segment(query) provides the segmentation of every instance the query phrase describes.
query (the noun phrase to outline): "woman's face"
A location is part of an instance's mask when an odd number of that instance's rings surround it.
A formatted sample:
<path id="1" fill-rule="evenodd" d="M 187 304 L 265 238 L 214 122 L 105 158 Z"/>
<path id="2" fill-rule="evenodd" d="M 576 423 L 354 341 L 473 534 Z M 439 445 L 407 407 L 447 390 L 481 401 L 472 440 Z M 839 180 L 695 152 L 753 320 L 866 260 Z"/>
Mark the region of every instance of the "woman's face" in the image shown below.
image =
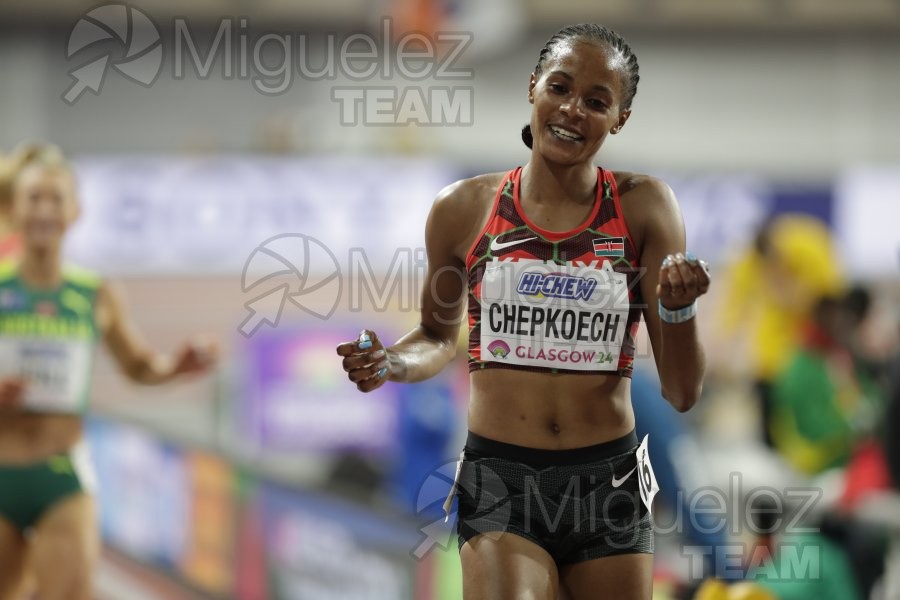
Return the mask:
<path id="1" fill-rule="evenodd" d="M 14 188 L 12 211 L 12 220 L 21 233 L 26 248 L 47 248 L 59 246 L 67 229 L 78 216 L 78 208 L 72 175 L 66 170 L 61 168 L 49 168 L 35 165 L 27 167 L 17 177 Z"/>
<path id="2" fill-rule="evenodd" d="M 568 165 L 591 161 L 609 133 L 616 133 L 624 124 L 631 112 L 620 108 L 625 92 L 623 84 L 626 66 L 621 54 L 603 45 L 575 40 L 558 43 L 545 60 L 540 77 L 536 79 L 533 73 L 529 87 L 529 100 L 533 105 L 531 124 L 534 150 L 551 162 Z"/>

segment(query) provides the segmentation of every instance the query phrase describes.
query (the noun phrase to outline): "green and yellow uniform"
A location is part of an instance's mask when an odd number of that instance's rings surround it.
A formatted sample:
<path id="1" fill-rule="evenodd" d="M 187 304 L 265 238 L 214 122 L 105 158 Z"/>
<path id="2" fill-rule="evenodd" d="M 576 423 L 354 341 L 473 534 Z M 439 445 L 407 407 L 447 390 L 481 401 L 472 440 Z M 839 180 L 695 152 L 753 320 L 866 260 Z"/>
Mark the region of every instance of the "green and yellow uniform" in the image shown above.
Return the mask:
<path id="1" fill-rule="evenodd" d="M 95 318 L 95 308 L 101 278 L 89 272 L 75 267 L 65 267 L 61 284 L 55 289 L 42 290 L 31 288 L 19 277 L 15 263 L 0 263 L 0 377 L 22 377 L 26 383 L 22 409 L 28 412 L 82 415 L 86 409 L 98 330 Z M 53 456 L 31 465 L 0 465 L 0 515 L 23 531 L 34 525 L 45 511 L 61 499 L 93 485 L 85 447 L 80 444 L 68 453 Z"/>

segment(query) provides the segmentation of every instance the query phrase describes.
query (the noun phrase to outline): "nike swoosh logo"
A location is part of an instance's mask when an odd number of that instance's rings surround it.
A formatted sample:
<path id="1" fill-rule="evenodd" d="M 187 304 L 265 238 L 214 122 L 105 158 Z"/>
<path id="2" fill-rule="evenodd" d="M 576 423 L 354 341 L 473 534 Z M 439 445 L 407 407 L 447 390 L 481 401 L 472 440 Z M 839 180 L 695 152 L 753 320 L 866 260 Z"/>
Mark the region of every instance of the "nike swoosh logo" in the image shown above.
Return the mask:
<path id="1" fill-rule="evenodd" d="M 617 479 L 614 473 L 612 479 L 612 484 L 613 488 L 617 488 L 621 486 L 624 482 L 624 481 L 628 479 L 632 473 L 634 473 L 637 467 L 635 467 L 632 469 L 622 477 Z"/>
<path id="2" fill-rule="evenodd" d="M 538 238 L 534 237 L 531 237 L 524 239 L 516 240 L 502 243 L 497 241 L 497 238 L 494 238 L 491 242 L 490 246 L 490 250 L 494 252 L 501 250 L 508 247 L 527 242 Z"/>

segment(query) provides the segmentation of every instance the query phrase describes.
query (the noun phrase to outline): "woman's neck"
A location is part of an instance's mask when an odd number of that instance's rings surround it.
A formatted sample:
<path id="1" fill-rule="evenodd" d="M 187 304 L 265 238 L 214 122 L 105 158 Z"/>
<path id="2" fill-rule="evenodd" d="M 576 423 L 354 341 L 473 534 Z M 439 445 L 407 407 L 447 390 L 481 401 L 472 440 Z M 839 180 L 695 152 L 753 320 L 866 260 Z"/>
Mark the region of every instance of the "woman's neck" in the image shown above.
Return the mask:
<path id="1" fill-rule="evenodd" d="M 46 249 L 26 249 L 23 253 L 19 263 L 19 275 L 29 287 L 38 288 L 56 288 L 62 280 L 62 271 L 59 248 L 48 248 Z"/>
<path id="2" fill-rule="evenodd" d="M 582 164 L 567 166 L 551 164 L 539 157 L 533 156 L 522 170 L 520 195 L 536 203 L 547 204 L 569 204 L 586 205 L 593 204 L 596 195 L 597 177 L 597 168 L 591 164 Z"/>

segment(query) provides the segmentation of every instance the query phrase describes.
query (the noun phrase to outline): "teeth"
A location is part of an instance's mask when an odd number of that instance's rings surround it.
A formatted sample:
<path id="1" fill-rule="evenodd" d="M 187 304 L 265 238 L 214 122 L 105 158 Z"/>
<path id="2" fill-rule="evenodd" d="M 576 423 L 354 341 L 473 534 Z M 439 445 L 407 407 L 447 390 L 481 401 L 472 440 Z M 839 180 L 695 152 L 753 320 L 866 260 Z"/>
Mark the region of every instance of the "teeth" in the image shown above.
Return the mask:
<path id="1" fill-rule="evenodd" d="M 550 128 L 555 134 L 570 140 L 576 141 L 581 139 L 581 136 L 573 132 L 551 125 Z"/>

